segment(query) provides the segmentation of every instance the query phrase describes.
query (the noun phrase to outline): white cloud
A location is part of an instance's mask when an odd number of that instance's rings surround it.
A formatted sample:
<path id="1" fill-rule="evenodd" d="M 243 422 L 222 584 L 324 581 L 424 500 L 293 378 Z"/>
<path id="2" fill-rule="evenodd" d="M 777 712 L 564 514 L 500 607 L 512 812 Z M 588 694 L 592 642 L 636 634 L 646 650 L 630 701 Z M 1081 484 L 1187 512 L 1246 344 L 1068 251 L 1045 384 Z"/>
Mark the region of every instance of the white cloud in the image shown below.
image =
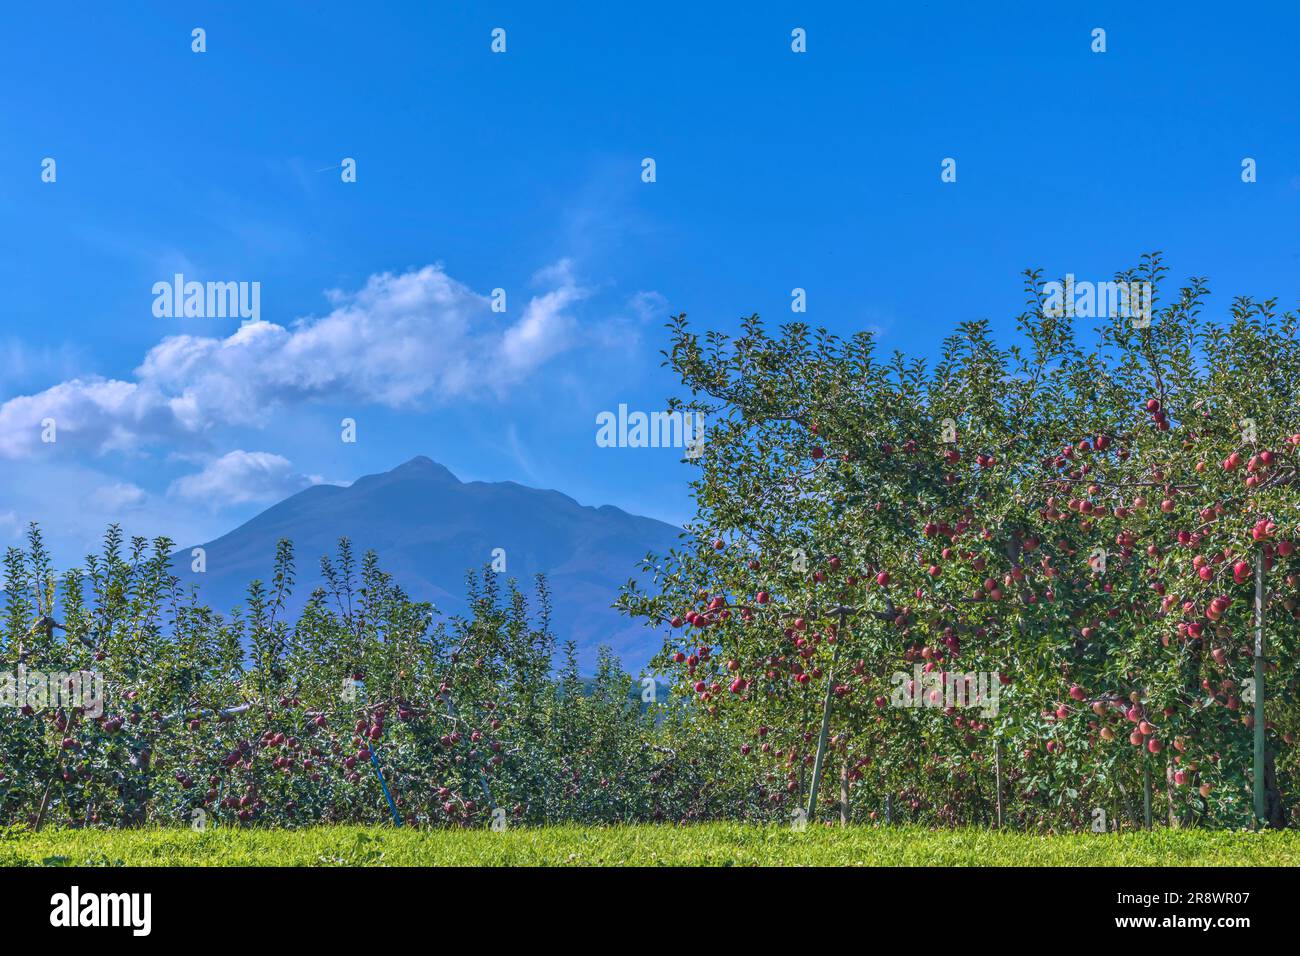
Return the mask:
<path id="1" fill-rule="evenodd" d="M 84 366 L 83 355 L 74 347 L 66 344 L 57 347 L 43 346 L 34 347 L 12 337 L 0 338 L 0 389 L 25 387 L 36 381 L 71 377 L 78 365 Z"/>
<path id="2" fill-rule="evenodd" d="M 41 449 L 42 420 L 55 420 L 59 444 L 96 451 L 130 450 L 155 442 L 182 443 L 220 426 L 263 426 L 282 406 L 324 398 L 380 404 L 396 408 L 507 392 L 543 364 L 572 345 L 574 325 L 569 309 L 589 293 L 575 282 L 569 262 L 563 260 L 533 278 L 552 287 L 531 298 L 513 323 L 491 312 L 489 300 L 448 276 L 439 264 L 400 274 L 373 274 L 360 291 L 326 293 L 333 308 L 326 316 L 302 319 L 287 327 L 268 322 L 249 323 L 225 338 L 189 335 L 168 336 L 149 351 L 130 381 L 77 377 L 35 394 L 15 397 L 0 405 L 0 458 L 21 459 Z"/>
<path id="3" fill-rule="evenodd" d="M 191 502 L 149 494 L 144 506 L 123 511 L 93 489 L 110 488 L 124 481 L 123 477 L 60 457 L 0 468 L 0 542 L 21 536 L 30 520 L 38 521 L 59 567 L 76 566 L 88 552 L 98 551 L 107 525 L 119 522 L 127 534 L 150 538 L 164 534 L 183 543 L 208 541 L 229 530 L 228 516 L 195 507 Z"/>
<path id="4" fill-rule="evenodd" d="M 644 324 L 657 320 L 661 323 L 666 323 L 669 316 L 668 303 L 666 298 L 659 292 L 653 290 L 647 291 L 643 290 L 637 292 L 628 299 L 627 308 L 638 321 Z"/>
<path id="5" fill-rule="evenodd" d="M 636 356 L 642 350 L 644 330 L 652 325 L 663 326 L 670 314 L 667 300 L 660 292 L 641 290 L 628 297 L 617 314 L 593 330 L 594 338 L 603 351 L 618 350 L 628 357 Z"/>
<path id="6" fill-rule="evenodd" d="M 520 438 L 517 427 L 513 422 L 507 426 L 505 437 L 507 442 L 505 450 L 530 481 L 540 481 L 538 470 L 532 457 Z"/>
<path id="7" fill-rule="evenodd" d="M 235 450 L 211 461 L 199 472 L 179 478 L 171 484 L 168 494 L 187 500 L 205 503 L 215 508 L 281 499 L 312 485 L 322 483 L 323 478 L 295 473 L 288 459 L 272 453 Z"/>
<path id="8" fill-rule="evenodd" d="M 147 493 L 137 485 L 127 482 L 118 482 L 113 484 L 99 487 L 90 494 L 91 503 L 99 510 L 113 513 L 137 508 L 147 500 Z"/>
<path id="9" fill-rule="evenodd" d="M 563 261 L 538 273 L 533 280 L 556 284 L 556 288 L 530 300 L 519 322 L 507 329 L 501 339 L 501 355 L 503 367 L 498 366 L 492 374 L 505 379 L 501 384 L 512 384 L 569 346 L 575 323 L 568 311 L 572 305 L 588 295 L 588 290 L 579 287 L 574 281 L 569 260 Z"/>
<path id="10" fill-rule="evenodd" d="M 11 511 L 0 512 L 0 540 L 17 538 L 23 530 L 23 522 L 15 511 Z"/>

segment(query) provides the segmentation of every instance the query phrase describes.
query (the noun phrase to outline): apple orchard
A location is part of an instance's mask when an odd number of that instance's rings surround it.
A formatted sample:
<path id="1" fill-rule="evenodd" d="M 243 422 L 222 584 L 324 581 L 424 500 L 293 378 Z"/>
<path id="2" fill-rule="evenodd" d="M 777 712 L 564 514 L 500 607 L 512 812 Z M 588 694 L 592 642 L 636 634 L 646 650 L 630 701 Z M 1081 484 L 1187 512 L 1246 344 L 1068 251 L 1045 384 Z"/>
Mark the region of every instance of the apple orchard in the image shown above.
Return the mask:
<path id="1" fill-rule="evenodd" d="M 128 539 L 114 526 L 82 567 L 56 573 L 37 528 L 5 555 L 0 672 L 94 673 L 106 688 L 102 713 L 49 700 L 0 707 L 0 826 L 290 826 L 342 822 L 467 827 L 724 819 L 840 821 L 1051 830 L 1295 824 L 1299 610 L 1300 328 L 1271 301 L 1236 299 L 1226 319 L 1203 318 L 1206 284 L 1196 279 L 1162 301 L 1163 265 L 1155 255 L 1116 281 L 1152 283 L 1150 322 L 1106 318 L 1088 330 L 1044 307 L 1040 274 L 1026 273 L 1026 304 L 1013 345 L 998 345 L 985 322 L 960 324 L 934 362 L 879 353 L 868 332 L 845 339 L 795 323 L 772 336 L 754 315 L 735 337 L 696 333 L 678 316 L 664 358 L 688 392 L 669 409 L 705 418 L 704 444 L 686 459 L 698 508 L 676 552 L 647 557 L 642 585 L 630 580 L 617 602 L 665 641 L 652 666 L 673 682 L 669 701 L 653 700 L 605 653 L 594 677 L 580 678 L 572 651 L 552 634 L 545 581 L 532 601 L 488 571 L 468 577 L 470 615 L 444 622 L 429 604 L 412 601 L 369 553 L 357 562 L 347 541 L 319 566 L 321 583 L 296 615 L 287 610 L 299 576 L 291 544 L 282 541 L 267 583 L 252 582 L 242 608 L 218 615 L 172 574 L 172 541 Z"/>
<path id="2" fill-rule="evenodd" d="M 650 562 L 657 594 L 628 587 L 622 605 L 669 631 L 657 663 L 711 722 L 727 727 L 759 782 L 760 799 L 787 811 L 854 819 L 1088 829 L 1151 825 L 1282 826 L 1294 821 L 1284 797 L 1294 779 L 1300 586 L 1297 473 L 1300 462 L 1300 341 L 1294 314 L 1277 314 L 1274 301 L 1235 300 L 1228 322 L 1203 318 L 1206 283 L 1193 279 L 1142 322 L 1112 317 L 1087 330 L 1043 305 L 1041 274 L 1030 271 L 1016 344 L 999 347 L 985 322 L 963 322 L 945 342 L 934 366 L 900 354 L 881 357 L 867 332 L 845 339 L 795 323 L 771 336 L 755 315 L 735 337 L 697 334 L 678 316 L 665 359 L 691 393 L 676 405 L 709 421 L 695 492 L 699 512 L 688 526 L 695 548 Z M 950 684 L 994 674 L 997 707 L 962 707 Z M 906 675 L 909 701 L 919 672 L 933 706 L 898 706 L 897 675 Z M 1154 254 L 1117 281 L 1161 283 L 1165 270 Z"/>

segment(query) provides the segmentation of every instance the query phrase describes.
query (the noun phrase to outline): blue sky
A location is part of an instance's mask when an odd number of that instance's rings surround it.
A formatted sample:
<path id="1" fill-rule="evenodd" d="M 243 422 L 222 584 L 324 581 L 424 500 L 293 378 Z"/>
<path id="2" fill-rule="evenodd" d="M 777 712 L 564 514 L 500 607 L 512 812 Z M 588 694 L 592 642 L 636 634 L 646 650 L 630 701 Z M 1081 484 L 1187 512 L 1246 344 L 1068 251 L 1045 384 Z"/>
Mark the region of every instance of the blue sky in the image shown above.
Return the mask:
<path id="1" fill-rule="evenodd" d="M 1300 69 L 1293 51 L 1300 15 L 1295 4 L 1179 4 L 1176 16 L 1126 3 L 857 5 L 753 4 L 707 11 L 702 4 L 133 4 L 130 11 L 78 4 L 0 13 L 0 211 L 5 309 L 0 335 L 0 544 L 30 519 L 41 520 L 65 561 L 82 554 L 108 520 L 190 544 L 219 534 L 310 481 L 349 481 L 425 453 L 466 479 L 511 479 L 679 523 L 691 513 L 686 470 L 674 450 L 597 448 L 594 416 L 605 409 L 658 409 L 677 385 L 658 364 L 665 318 L 683 310 L 700 326 L 730 329 L 748 312 L 788 321 L 792 287 L 808 290 L 808 321 L 846 334 L 872 326 L 885 347 L 926 355 L 958 320 L 986 317 L 1007 337 L 1022 302 L 1021 269 L 1102 280 L 1160 248 L 1175 277 L 1207 275 L 1220 312 L 1234 294 L 1300 299 Z M 151 286 L 179 272 L 194 281 L 259 281 L 264 329 L 244 341 L 237 318 L 156 319 Z M 35 438 L 47 412 L 60 424 L 53 445 Z M 357 419 L 357 443 L 339 441 L 342 417 Z M 485 307 L 496 287 L 507 290 L 506 314 Z M 1258 161 L 1258 183 L 1241 182 L 1242 158 Z M 939 181 L 944 157 L 957 159 L 957 183 Z M 342 158 L 357 160 L 357 182 L 340 182 Z M 790 51 L 793 28 L 807 30 L 807 54 Z M 207 53 L 191 52 L 192 28 L 206 29 Z M 507 53 L 490 52 L 495 27 L 506 29 Z M 642 158 L 656 160 L 657 182 L 641 182 Z M 1106 29 L 1106 53 L 1090 51 L 1094 27 Z M 43 158 L 56 159 L 57 181 L 41 182 Z"/>

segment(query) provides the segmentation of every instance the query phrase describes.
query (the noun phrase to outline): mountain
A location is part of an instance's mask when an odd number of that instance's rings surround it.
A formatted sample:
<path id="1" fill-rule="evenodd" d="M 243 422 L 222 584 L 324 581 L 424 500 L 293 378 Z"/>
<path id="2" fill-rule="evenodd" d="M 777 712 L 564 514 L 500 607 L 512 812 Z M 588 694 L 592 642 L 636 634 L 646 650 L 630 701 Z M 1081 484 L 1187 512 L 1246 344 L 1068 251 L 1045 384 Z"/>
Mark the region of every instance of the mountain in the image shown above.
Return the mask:
<path id="1" fill-rule="evenodd" d="M 587 507 L 556 491 L 529 488 L 513 482 L 462 482 L 443 466 L 421 455 L 386 473 L 365 476 L 347 487 L 319 484 L 294 495 L 206 545 L 206 572 L 190 573 L 189 547 L 176 554 L 175 567 L 185 583 L 198 585 L 204 602 L 223 612 L 241 603 L 249 580 L 270 580 L 277 541 L 284 537 L 294 542 L 297 576 L 293 607 L 296 611 L 320 582 L 319 557 L 335 554 L 338 537 L 349 537 L 358 561 L 367 550 L 375 550 L 381 567 L 414 599 L 431 601 L 446 616 L 465 612 L 465 573 L 490 563 L 494 548 L 505 549 L 507 577 L 514 577 L 532 602 L 533 574 L 544 571 L 553 597 L 553 629 L 560 643 L 571 638 L 578 643 L 580 665 L 589 673 L 599 646 L 607 643 L 634 675 L 661 646 L 661 634 L 610 609 L 621 585 L 637 574 L 637 564 L 649 550 L 661 555 L 675 545 L 680 530 L 663 522 L 627 513 L 613 506 Z"/>

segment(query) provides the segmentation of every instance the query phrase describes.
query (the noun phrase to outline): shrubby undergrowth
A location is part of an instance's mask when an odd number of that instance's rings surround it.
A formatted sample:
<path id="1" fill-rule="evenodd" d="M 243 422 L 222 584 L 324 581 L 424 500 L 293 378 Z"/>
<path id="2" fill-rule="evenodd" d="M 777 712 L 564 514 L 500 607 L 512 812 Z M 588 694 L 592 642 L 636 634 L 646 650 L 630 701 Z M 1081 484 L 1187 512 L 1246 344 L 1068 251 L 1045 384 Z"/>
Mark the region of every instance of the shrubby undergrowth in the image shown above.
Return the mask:
<path id="1" fill-rule="evenodd" d="M 82 568 L 57 576 L 37 530 L 6 556 L 2 667 L 103 674 L 108 709 L 98 716 L 63 705 L 0 709 L 0 824 L 381 823 L 391 816 L 380 773 L 405 823 L 442 826 L 738 819 L 999 825 L 1027 830 L 1131 829 L 1157 823 L 1219 827 L 1295 824 L 1300 670 L 1300 323 L 1272 301 L 1235 300 L 1227 323 L 1204 318 L 1205 281 L 1193 279 L 1164 304 L 1158 255 L 1116 281 L 1151 284 L 1151 315 L 1102 319 L 1088 345 L 1078 341 L 1073 318 L 1047 307 L 1039 273 L 1028 273 L 1019 342 L 1002 348 L 984 321 L 961 323 L 932 367 L 899 353 L 882 360 L 870 333 L 846 340 L 795 322 L 773 337 L 754 315 L 735 339 L 673 321 L 665 359 L 691 395 L 669 405 L 708 421 L 694 492 L 698 508 L 680 551 L 646 560 L 650 591 L 628 582 L 619 604 L 665 634 L 654 668 L 673 679 L 672 704 L 639 705 L 638 688 L 606 653 L 593 680 L 579 679 L 570 649 L 558 675 L 544 581 L 533 603 L 488 572 L 469 577 L 471 614 L 445 622 L 343 541 L 302 613 L 289 621 L 285 601 L 297 582 L 292 547 L 282 541 L 268 583 L 254 582 L 240 611 L 221 617 L 182 589 L 170 570 L 171 541 L 126 540 L 116 527 Z"/>
<path id="2" fill-rule="evenodd" d="M 656 580 L 648 593 L 629 583 L 622 607 L 667 631 L 666 649 L 655 662 L 710 723 L 738 737 L 771 805 L 839 815 L 933 824 L 996 823 L 1025 828 L 1133 827 L 1155 822 L 1233 827 L 1293 823 L 1300 674 L 1300 325 L 1274 301 L 1234 300 L 1226 322 L 1203 316 L 1207 283 L 1194 278 L 1165 302 L 1159 296 L 1165 269 L 1156 254 L 1115 279 L 1154 291 L 1149 315 L 1104 317 L 1082 338 L 1072 315 L 1048 302 L 1039 272 L 1026 273 L 1026 303 L 1014 345 L 1000 346 L 985 320 L 961 323 L 931 365 L 898 353 L 883 357 L 869 332 L 845 339 L 796 321 L 772 332 L 753 315 L 735 336 L 698 333 L 678 316 L 664 358 L 690 394 L 672 406 L 709 422 L 694 488 L 697 505 L 686 548 L 645 564 Z M 1255 654 L 1257 575 L 1264 654 Z M 1263 785 L 1256 805 L 1254 766 Z"/>
<path id="3" fill-rule="evenodd" d="M 640 687 L 604 652 L 594 678 L 579 678 L 571 645 L 557 674 L 545 581 L 538 579 L 533 610 L 512 581 L 503 586 L 491 571 L 468 577 L 470 615 L 444 622 L 428 604 L 411 601 L 368 553 L 357 565 L 348 541 L 320 565 L 322 582 L 295 620 L 286 620 L 285 605 L 297 578 L 292 547 L 281 542 L 269 584 L 253 582 L 243 608 L 224 617 L 203 606 L 169 571 L 172 541 L 131 539 L 114 526 L 84 568 L 56 576 L 38 529 L 31 528 L 26 549 L 10 549 L 5 562 L 6 606 L 0 649 L 3 670 L 102 674 L 103 713 L 49 701 L 0 709 L 0 823 L 68 826 L 383 823 L 393 818 L 379 778 L 381 773 L 403 823 L 420 826 L 700 820 L 742 814 L 750 797 L 736 751 L 716 728 L 699 728 L 683 708 L 640 703 Z"/>

